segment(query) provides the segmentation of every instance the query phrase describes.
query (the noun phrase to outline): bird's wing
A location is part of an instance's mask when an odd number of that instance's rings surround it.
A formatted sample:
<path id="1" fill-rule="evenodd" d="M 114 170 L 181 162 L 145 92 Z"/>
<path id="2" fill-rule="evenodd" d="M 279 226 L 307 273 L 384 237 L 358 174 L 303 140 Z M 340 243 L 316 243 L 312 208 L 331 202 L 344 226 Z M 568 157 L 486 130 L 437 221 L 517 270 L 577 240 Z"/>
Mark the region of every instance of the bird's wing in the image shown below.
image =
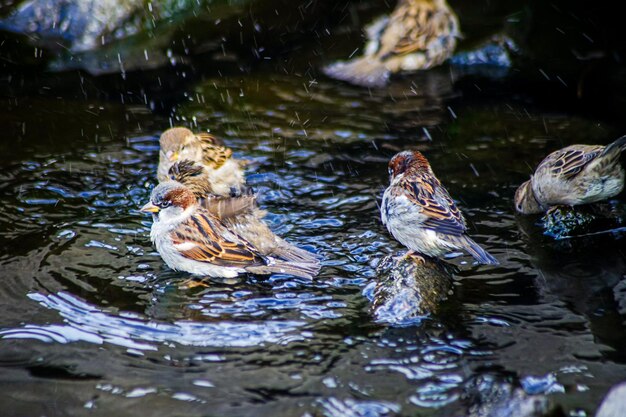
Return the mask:
<path id="1" fill-rule="evenodd" d="M 459 235 L 464 234 L 467 228 L 465 221 L 461 213 L 452 199 L 446 190 L 434 176 L 428 175 L 419 175 L 416 181 L 409 182 L 409 181 L 404 182 L 402 186 L 406 195 L 412 203 L 418 206 L 421 215 L 425 217 L 422 227 L 444 234 Z"/>
<path id="2" fill-rule="evenodd" d="M 175 163 L 171 166 L 168 172 L 169 178 L 186 186 L 192 191 L 197 198 L 202 198 L 213 194 L 213 189 L 211 184 L 202 165 L 197 164 L 190 160 L 183 160 Z"/>
<path id="3" fill-rule="evenodd" d="M 173 180 L 181 183 L 185 185 L 187 180 L 201 176 L 204 172 L 204 168 L 200 165 L 195 163 L 190 160 L 186 159 L 184 160 L 175 162 L 168 171 L 169 178 Z"/>
<path id="4" fill-rule="evenodd" d="M 182 184 L 188 187 L 199 200 L 201 206 L 207 210 L 215 217 L 219 219 L 223 219 L 236 216 L 249 211 L 256 207 L 256 203 L 257 195 L 252 192 L 252 190 L 247 190 L 247 194 L 230 197 L 215 195 L 210 181 L 206 174 L 204 167 L 189 160 L 185 160 L 174 163 L 168 172 L 169 178 Z"/>
<path id="5" fill-rule="evenodd" d="M 227 147 L 203 142 L 202 145 L 203 158 L 203 162 L 210 167 L 214 169 L 219 169 L 227 160 L 231 158 L 232 154 L 232 150 Z"/>
<path id="6" fill-rule="evenodd" d="M 384 59 L 393 55 L 404 55 L 420 51 L 428 51 L 430 42 L 436 39 L 454 36 L 459 36 L 455 18 L 450 10 L 437 8 L 433 3 L 429 2 L 402 1 L 393 12 L 386 27 L 381 39 L 379 55 Z"/>
<path id="7" fill-rule="evenodd" d="M 203 154 L 203 162 L 210 167 L 214 169 L 220 168 L 232 155 L 232 151 L 230 148 L 226 147 L 222 140 L 208 133 L 201 132 L 195 135 L 200 141 Z"/>
<path id="8" fill-rule="evenodd" d="M 205 132 L 201 132 L 196 134 L 197 138 L 203 143 L 211 144 L 213 145 L 224 146 L 224 144 L 222 140 L 215 136 Z"/>
<path id="9" fill-rule="evenodd" d="M 538 166 L 537 171 L 541 168 L 548 168 L 552 175 L 561 176 L 567 179 L 573 178 L 583 170 L 587 164 L 601 154 L 603 146 L 571 146 L 556 152 L 546 159 Z"/>
<path id="10" fill-rule="evenodd" d="M 219 219 L 226 219 L 250 212 L 253 208 L 257 207 L 255 194 L 232 197 L 226 197 L 209 195 L 201 199 L 200 202 L 201 206 L 208 210 L 211 214 Z"/>
<path id="11" fill-rule="evenodd" d="M 231 232 L 217 219 L 203 209 L 199 209 L 175 230 L 171 233 L 172 242 L 182 256 L 195 261 L 204 262 L 220 266 L 250 266 L 265 265 L 265 261 L 246 240 Z"/>

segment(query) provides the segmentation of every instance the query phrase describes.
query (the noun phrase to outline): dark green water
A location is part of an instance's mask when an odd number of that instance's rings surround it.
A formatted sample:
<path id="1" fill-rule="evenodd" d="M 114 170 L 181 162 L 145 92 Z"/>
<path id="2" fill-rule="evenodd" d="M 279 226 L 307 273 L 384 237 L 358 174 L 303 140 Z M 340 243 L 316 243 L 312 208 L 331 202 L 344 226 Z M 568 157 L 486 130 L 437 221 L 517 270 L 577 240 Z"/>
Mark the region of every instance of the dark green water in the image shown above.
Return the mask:
<path id="1" fill-rule="evenodd" d="M 0 167 L 0 276 L 0 402 L 7 415 L 294 416 L 465 415 L 464 387 L 477 376 L 501 378 L 534 393 L 546 394 L 573 416 L 592 415 L 608 389 L 626 378 L 626 332 L 615 289 L 626 273 L 624 234 L 619 232 L 558 243 L 542 235 L 532 220 L 515 217 L 511 201 L 515 190 L 547 152 L 572 143 L 607 143 L 623 132 L 626 125 L 600 109 L 521 80 L 518 73 L 503 77 L 482 73 L 461 78 L 462 71 L 448 66 L 395 81 L 387 90 L 367 91 L 330 81 L 300 62 L 318 48 L 306 44 L 279 63 L 262 63 L 242 72 L 232 63 L 196 61 L 195 65 L 97 77 L 75 71 L 51 72 L 39 67 L 9 66 L 2 77 Z M 324 255 L 322 274 L 312 282 L 288 277 L 248 277 L 232 285 L 214 283 L 208 288 L 179 289 L 186 276 L 167 269 L 149 242 L 150 218 L 138 213 L 155 183 L 159 133 L 171 125 L 183 125 L 219 134 L 238 156 L 252 161 L 247 181 L 258 191 L 272 228 L 287 239 Z M 373 321 L 365 288 L 376 279 L 375 266 L 385 255 L 400 248 L 381 225 L 377 204 L 387 183 L 387 160 L 397 151 L 412 147 L 422 151 L 467 217 L 472 236 L 500 260 L 500 267 L 476 267 L 467 256 L 450 260 L 462 270 L 455 278 L 454 291 L 440 311 L 411 326 L 395 327 Z"/>

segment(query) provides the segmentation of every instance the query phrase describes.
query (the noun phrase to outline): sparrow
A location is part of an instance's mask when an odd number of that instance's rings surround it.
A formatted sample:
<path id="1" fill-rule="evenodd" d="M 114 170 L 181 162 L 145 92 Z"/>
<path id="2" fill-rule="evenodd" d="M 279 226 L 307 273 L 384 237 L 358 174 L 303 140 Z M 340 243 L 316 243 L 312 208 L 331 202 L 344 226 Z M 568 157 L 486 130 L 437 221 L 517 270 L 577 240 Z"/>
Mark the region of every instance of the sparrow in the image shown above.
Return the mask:
<path id="1" fill-rule="evenodd" d="M 531 178 L 519 186 L 515 194 L 515 207 L 518 212 L 524 214 L 542 213 L 555 206 L 562 205 L 574 206 L 602 201 L 612 197 L 620 193 L 624 186 L 625 172 L 620 163 L 621 154 L 626 148 L 626 135 L 606 146 L 596 145 L 572 145 L 556 151 L 548 155 L 538 166 Z"/>
<path id="2" fill-rule="evenodd" d="M 224 223 L 228 229 L 234 231 L 254 246 L 263 256 L 271 256 L 286 260 L 310 264 L 319 264 L 319 259 L 317 255 L 297 247 L 274 234 L 263 219 L 267 213 L 258 207 L 256 194 L 247 193 L 234 197 L 223 197 L 214 195 L 211 185 L 203 174 L 204 168 L 190 160 L 176 162 L 169 170 L 169 178 L 182 184 L 192 191 L 198 200 L 200 205 L 210 211 Z"/>
<path id="3" fill-rule="evenodd" d="M 408 257 L 416 253 L 437 258 L 449 252 L 460 250 L 466 251 L 482 264 L 497 265 L 498 261 L 468 236 L 466 221 L 447 191 L 436 177 L 427 159 L 418 151 L 404 151 L 395 155 L 390 161 L 388 167 L 390 178 L 390 184 L 384 192 L 381 207 L 381 220 L 393 237 L 409 249 Z"/>
<path id="4" fill-rule="evenodd" d="M 425 70 L 441 64 L 451 56 L 456 46 L 457 39 L 460 35 L 458 19 L 445 0 L 400 0 L 390 16 L 380 18 L 366 28 L 367 43 L 363 56 L 347 62 L 339 62 L 326 67 L 323 72 L 330 77 L 349 82 L 356 85 L 367 87 L 381 87 L 387 84 L 391 74 L 403 71 Z"/>
<path id="5" fill-rule="evenodd" d="M 152 213 L 153 219 L 150 236 L 159 253 L 167 265 L 175 270 L 203 276 L 233 278 L 243 273 L 266 274 L 281 273 L 309 279 L 315 276 L 320 269 L 319 262 L 312 263 L 296 262 L 277 257 L 264 255 L 247 240 L 224 224 L 221 220 L 199 204 L 197 198 L 190 189 L 174 181 L 164 181 L 154 188 L 151 194 L 150 201 L 141 208 L 141 212 Z"/>
<path id="6" fill-rule="evenodd" d="M 174 163 L 181 160 L 189 160 L 202 165 L 206 176 L 211 185 L 213 194 L 223 196 L 238 195 L 245 191 L 245 181 L 243 167 L 244 163 L 232 157 L 232 150 L 227 147 L 216 137 L 207 133 L 201 133 L 195 134 L 186 128 L 180 127 L 167 129 L 160 137 L 160 145 L 159 164 L 157 170 L 157 178 L 160 182 L 168 180 L 168 171 Z"/>

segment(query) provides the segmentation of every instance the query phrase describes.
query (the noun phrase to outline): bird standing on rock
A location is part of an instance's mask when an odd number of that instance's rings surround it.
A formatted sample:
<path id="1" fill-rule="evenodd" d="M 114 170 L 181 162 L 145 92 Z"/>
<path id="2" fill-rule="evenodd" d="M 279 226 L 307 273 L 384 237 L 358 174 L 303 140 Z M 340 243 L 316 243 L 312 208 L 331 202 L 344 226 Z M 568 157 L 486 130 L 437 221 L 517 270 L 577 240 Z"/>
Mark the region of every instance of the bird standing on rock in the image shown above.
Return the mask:
<path id="1" fill-rule="evenodd" d="M 427 159 L 418 151 L 404 151 L 395 155 L 389 163 L 390 186 L 384 191 L 381 208 L 381 218 L 383 223 L 394 237 L 411 251 L 407 255 L 423 255 L 438 258 L 449 252 L 460 250 L 466 251 L 482 264 L 497 265 L 498 261 L 467 235 L 467 226 L 465 220 L 447 191 L 436 177 Z"/>
<path id="2" fill-rule="evenodd" d="M 624 186 L 625 172 L 620 163 L 621 154 L 626 148 L 626 135 L 606 146 L 596 145 L 572 145 L 556 151 L 548 155 L 538 166 L 531 179 L 523 183 L 517 190 L 515 196 L 515 207 L 518 212 L 525 214 L 542 213 L 555 206 L 562 205 L 574 206 L 602 201 L 612 197 L 620 193 Z"/>
<path id="3" fill-rule="evenodd" d="M 386 85 L 391 74 L 403 71 L 425 70 L 441 64 L 451 56 L 456 46 L 457 39 L 460 35 L 458 19 L 445 0 L 400 0 L 390 16 L 381 18 L 366 28 L 368 42 L 363 56 L 350 61 L 336 63 L 324 68 L 325 75 L 334 78 L 365 87 L 381 87 Z"/>
<path id="4" fill-rule="evenodd" d="M 245 191 L 245 181 L 243 168 L 244 162 L 232 157 L 232 150 L 224 146 L 222 142 L 214 136 L 206 133 L 195 134 L 187 128 L 181 127 L 167 129 L 160 137 L 160 156 L 157 171 L 157 179 L 161 182 L 168 180 L 170 167 L 178 161 L 189 160 L 201 165 L 204 169 L 203 173 L 210 184 L 211 184 L 213 194 L 222 196 L 239 195 Z"/>

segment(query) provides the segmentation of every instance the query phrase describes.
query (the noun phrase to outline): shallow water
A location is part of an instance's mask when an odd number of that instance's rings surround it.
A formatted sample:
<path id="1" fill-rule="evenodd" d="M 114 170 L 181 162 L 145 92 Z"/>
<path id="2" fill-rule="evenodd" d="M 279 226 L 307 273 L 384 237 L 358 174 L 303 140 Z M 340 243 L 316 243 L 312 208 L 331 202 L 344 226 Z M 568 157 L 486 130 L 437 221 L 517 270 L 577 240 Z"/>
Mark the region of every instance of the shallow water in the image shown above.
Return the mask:
<path id="1" fill-rule="evenodd" d="M 6 141 L 3 154 L 2 265 L 0 352 L 4 402 L 20 416 L 27 413 L 129 414 L 139 406 L 150 409 L 150 415 L 303 415 L 307 412 L 328 415 L 382 415 L 386 413 L 440 415 L 459 405 L 465 383 L 478 375 L 495 375 L 519 381 L 531 393 L 548 393 L 572 410 L 593 410 L 607 389 L 624 376 L 625 332 L 611 291 L 626 271 L 621 235 L 611 235 L 558 248 L 533 225 L 514 217 L 510 201 L 516 185 L 528 175 L 529 167 L 548 150 L 571 142 L 599 142 L 614 135 L 612 127 L 584 117 L 543 111 L 516 100 L 483 102 L 455 97 L 451 84 L 442 95 L 410 95 L 411 81 L 401 79 L 391 89 L 398 92 L 396 100 L 323 81 L 265 74 L 208 79 L 190 91 L 190 101 L 178 107 L 172 122 L 206 128 L 223 137 L 239 156 L 253 162 L 247 179 L 259 192 L 273 229 L 291 241 L 324 255 L 323 272 L 313 282 L 284 276 L 246 278 L 236 283 L 213 282 L 209 288 L 180 289 L 186 275 L 168 270 L 149 243 L 150 219 L 136 210 L 149 196 L 158 157 L 158 135 L 170 121 L 146 112 L 142 106 L 79 102 L 57 107 L 52 99 L 31 110 L 18 105 L 7 116 L 26 125 L 13 124 L 13 134 L 21 145 L 16 152 Z M 464 256 L 451 260 L 460 267 L 453 293 L 441 312 L 413 326 L 396 328 L 373 322 L 364 288 L 376 277 L 374 267 L 384 255 L 399 247 L 380 225 L 377 204 L 387 181 L 386 162 L 391 154 L 412 145 L 423 151 L 472 224 L 472 235 L 502 262 L 497 268 L 478 267 Z M 412 80 L 415 85 L 447 79 L 443 72 Z M 36 123 L 39 117 L 54 121 L 47 128 Z M 270 89 L 257 88 L 271 79 Z"/>
<path id="2" fill-rule="evenodd" d="M 121 88 L 116 79 L 103 81 L 77 74 L 14 75 L 0 118 L 5 130 L 0 148 L 0 189 L 4 198 L 0 210 L 0 306 L 0 359 L 3 408 L 20 415 L 142 415 L 301 416 L 465 415 L 464 387 L 478 377 L 495 377 L 521 386 L 530 394 L 547 394 L 571 415 L 592 415 L 607 390 L 626 376 L 626 334 L 617 298 L 626 270 L 623 231 L 558 243 L 542 234 L 532 220 L 515 217 L 511 201 L 516 187 L 547 152 L 572 143 L 605 143 L 619 134 L 619 125 L 553 103 L 552 98 L 545 103 L 503 81 L 478 77 L 461 79 L 462 70 L 448 67 L 396 81 L 382 92 L 357 89 L 306 73 L 287 75 L 265 65 L 248 74 L 234 71 L 193 80 L 177 78 L 159 93 Z M 235 282 L 213 281 L 208 288 L 180 288 L 187 276 L 167 269 L 149 242 L 150 218 L 138 212 L 155 182 L 159 134 L 171 125 L 184 125 L 221 136 L 238 157 L 252 162 L 246 179 L 258 191 L 272 228 L 286 239 L 323 255 L 325 267 L 313 282 L 285 276 L 247 277 Z M 400 248 L 379 222 L 378 203 L 388 180 L 386 162 L 395 152 L 411 147 L 422 150 L 470 222 L 471 235 L 501 261 L 498 267 L 479 267 L 464 255 L 449 260 L 459 267 L 452 294 L 439 312 L 403 327 L 373 321 L 366 287 L 376 279 L 375 265 L 386 255 Z M 145 80 L 152 82 L 162 74 L 146 73 Z"/>

